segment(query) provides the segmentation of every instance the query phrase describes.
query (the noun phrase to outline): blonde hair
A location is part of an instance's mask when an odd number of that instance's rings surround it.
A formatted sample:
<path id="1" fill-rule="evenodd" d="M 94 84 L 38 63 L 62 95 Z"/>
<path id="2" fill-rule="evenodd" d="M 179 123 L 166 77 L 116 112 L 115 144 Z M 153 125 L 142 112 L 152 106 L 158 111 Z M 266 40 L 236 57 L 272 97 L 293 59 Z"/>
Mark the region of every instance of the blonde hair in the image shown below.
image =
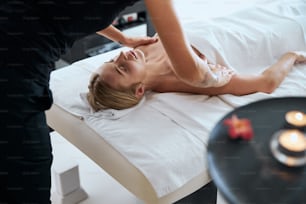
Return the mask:
<path id="1" fill-rule="evenodd" d="M 95 111 L 97 111 L 110 108 L 120 110 L 132 107 L 138 104 L 141 99 L 141 97 L 137 98 L 135 95 L 136 88 L 139 83 L 133 84 L 131 87 L 127 88 L 122 88 L 121 90 L 117 90 L 113 88 L 112 88 L 102 80 L 99 79 L 99 74 L 95 73 L 94 73 L 88 87 L 89 91 L 87 95 L 87 99 L 90 105 L 94 110 Z"/>

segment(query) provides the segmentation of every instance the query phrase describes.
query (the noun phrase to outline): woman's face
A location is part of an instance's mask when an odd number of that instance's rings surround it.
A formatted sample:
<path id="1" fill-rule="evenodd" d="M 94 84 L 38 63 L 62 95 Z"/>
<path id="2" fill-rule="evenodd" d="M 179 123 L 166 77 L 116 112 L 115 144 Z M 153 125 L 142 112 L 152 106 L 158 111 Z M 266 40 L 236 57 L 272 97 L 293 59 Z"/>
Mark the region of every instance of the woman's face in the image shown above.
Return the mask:
<path id="1" fill-rule="evenodd" d="M 98 70 L 100 76 L 100 80 L 102 80 L 110 86 L 115 89 L 119 90 L 124 88 L 131 87 L 132 85 L 143 81 L 145 77 L 146 72 L 145 71 L 145 67 L 146 61 L 143 52 L 138 49 L 122 52 L 117 56 L 113 59 L 108 62 L 104 63 Z"/>

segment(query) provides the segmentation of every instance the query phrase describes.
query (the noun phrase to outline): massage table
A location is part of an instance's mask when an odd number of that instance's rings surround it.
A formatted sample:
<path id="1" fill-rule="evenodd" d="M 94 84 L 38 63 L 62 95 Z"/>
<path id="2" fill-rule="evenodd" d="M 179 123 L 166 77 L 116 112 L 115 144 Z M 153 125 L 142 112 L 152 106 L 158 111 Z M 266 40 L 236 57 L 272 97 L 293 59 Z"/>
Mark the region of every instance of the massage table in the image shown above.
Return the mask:
<path id="1" fill-rule="evenodd" d="M 123 47 L 112 51 L 78 61 L 64 68 L 56 70 L 51 73 L 50 85 L 54 98 L 54 103 L 50 110 L 46 111 L 48 125 L 79 149 L 127 189 L 145 203 L 172 203 L 196 191 L 211 181 L 206 162 L 206 152 L 207 143 L 210 132 L 218 121 L 227 113 L 237 107 L 262 99 L 273 97 L 296 96 L 306 96 L 306 64 L 295 65 L 293 69 L 277 89 L 272 94 L 258 93 L 241 96 L 226 94 L 212 97 L 185 93 L 159 93 L 151 92 L 147 93 L 140 103 L 134 107 L 120 111 L 109 109 L 93 113 L 84 96 L 88 90 L 88 84 L 91 74 L 104 62 L 109 60 L 120 52 L 129 48 Z M 192 19 L 184 24 L 191 43 L 206 55 L 209 60 L 233 67 L 240 74 L 258 74 L 274 62 L 285 52 L 295 50 L 301 50 L 306 51 L 306 2 L 302 0 L 283 1 L 275 0 L 238 11 L 222 17 L 207 19 Z"/>

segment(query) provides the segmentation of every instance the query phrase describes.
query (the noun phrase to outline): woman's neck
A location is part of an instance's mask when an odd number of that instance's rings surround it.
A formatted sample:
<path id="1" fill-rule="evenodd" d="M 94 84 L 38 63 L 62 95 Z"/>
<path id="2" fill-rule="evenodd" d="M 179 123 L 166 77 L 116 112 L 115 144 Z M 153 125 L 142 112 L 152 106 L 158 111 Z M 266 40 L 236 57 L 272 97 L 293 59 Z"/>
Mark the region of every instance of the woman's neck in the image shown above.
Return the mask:
<path id="1" fill-rule="evenodd" d="M 159 84 L 160 73 L 158 73 L 158 69 L 160 66 L 160 64 L 158 63 L 152 63 L 148 62 L 145 68 L 146 72 L 146 76 L 143 83 L 145 84 L 145 87 L 147 91 L 152 90 Z"/>
<path id="2" fill-rule="evenodd" d="M 146 58 L 146 65 L 145 69 L 147 73 L 144 82 L 146 85 L 146 90 L 151 90 L 155 88 L 159 83 L 162 77 L 160 76 L 164 76 L 169 74 L 173 74 L 170 61 L 160 41 L 157 42 L 152 44 L 150 44 L 146 45 L 137 47 L 136 49 L 140 49 L 144 54 Z"/>

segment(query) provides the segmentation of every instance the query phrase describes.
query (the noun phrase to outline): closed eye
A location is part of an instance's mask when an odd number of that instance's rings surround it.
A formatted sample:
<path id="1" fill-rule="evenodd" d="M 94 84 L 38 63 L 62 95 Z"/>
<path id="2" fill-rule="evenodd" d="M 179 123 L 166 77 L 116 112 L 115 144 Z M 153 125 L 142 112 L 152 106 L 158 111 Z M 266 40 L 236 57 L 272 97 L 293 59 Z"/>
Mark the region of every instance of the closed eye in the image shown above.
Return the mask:
<path id="1" fill-rule="evenodd" d="M 116 72 L 120 74 L 121 75 L 123 75 L 122 70 L 117 66 L 115 66 L 115 68 Z"/>
<path id="2" fill-rule="evenodd" d="M 121 70 L 125 72 L 127 72 L 127 70 L 125 66 L 120 65 L 119 68 Z"/>

